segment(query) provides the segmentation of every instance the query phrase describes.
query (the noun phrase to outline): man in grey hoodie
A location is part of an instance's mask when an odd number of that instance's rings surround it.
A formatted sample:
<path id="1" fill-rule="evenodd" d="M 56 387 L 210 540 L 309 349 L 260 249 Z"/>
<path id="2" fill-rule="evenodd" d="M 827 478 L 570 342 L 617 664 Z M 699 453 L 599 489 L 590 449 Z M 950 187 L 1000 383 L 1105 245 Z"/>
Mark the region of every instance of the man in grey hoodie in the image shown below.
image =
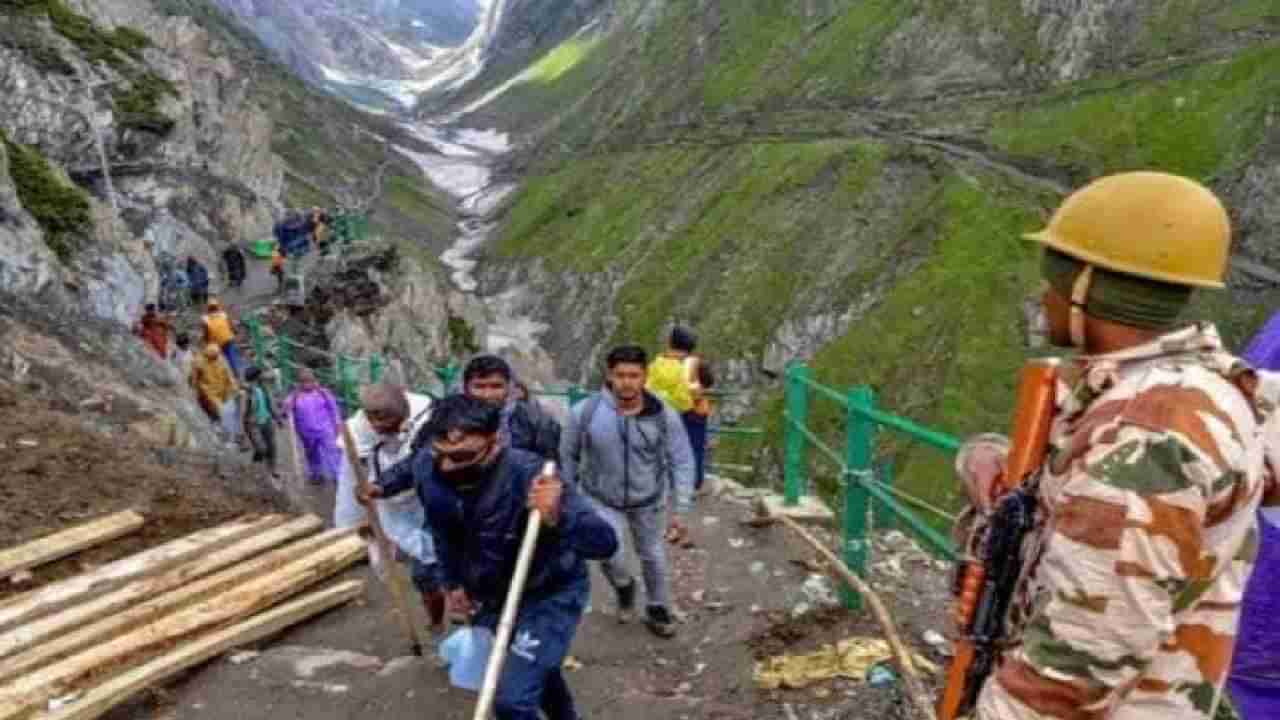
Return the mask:
<path id="1" fill-rule="evenodd" d="M 577 404 L 570 414 L 569 423 L 561 439 L 561 477 L 565 483 L 576 483 L 622 540 L 629 525 L 631 539 L 642 564 L 647 603 L 645 624 L 658 637 L 672 637 L 675 633 L 664 535 L 667 529 L 667 505 L 674 490 L 674 511 L 679 517 L 691 508 L 695 470 L 694 458 L 680 416 L 646 389 L 648 358 L 644 348 L 623 345 L 608 354 L 608 388 Z M 617 592 L 620 622 L 628 622 L 635 617 L 636 583 L 626 561 L 624 541 L 613 557 L 601 563 L 604 575 Z"/>

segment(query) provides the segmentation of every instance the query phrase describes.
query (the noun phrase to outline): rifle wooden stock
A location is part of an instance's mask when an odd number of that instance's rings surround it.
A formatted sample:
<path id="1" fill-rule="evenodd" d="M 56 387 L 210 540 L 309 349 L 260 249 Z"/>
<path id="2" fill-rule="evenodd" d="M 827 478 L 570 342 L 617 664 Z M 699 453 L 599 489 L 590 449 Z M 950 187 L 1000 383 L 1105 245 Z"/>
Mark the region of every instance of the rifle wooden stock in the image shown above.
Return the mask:
<path id="1" fill-rule="evenodd" d="M 1043 463 L 1047 453 L 1049 436 L 1055 409 L 1055 391 L 1060 361 L 1054 357 L 1029 361 L 1022 371 L 1013 421 L 1011 445 L 1001 489 L 1004 493 L 1022 485 Z"/>
<path id="2" fill-rule="evenodd" d="M 958 716 L 965 699 L 968 673 L 973 664 L 976 654 L 976 648 L 969 638 L 961 636 L 954 643 L 953 657 L 947 673 L 946 680 L 937 709 L 938 720 L 954 720 Z"/>
<path id="3" fill-rule="evenodd" d="M 1000 495 L 1004 495 L 1024 484 L 1042 465 L 1047 454 L 1049 435 L 1056 406 L 1055 393 L 1060 361 L 1055 358 L 1030 360 L 1022 370 L 1012 425 L 1010 450 L 1004 475 L 998 481 Z M 975 678 L 973 670 L 980 652 L 994 652 L 993 648 L 978 648 L 974 623 L 987 575 L 983 562 L 968 560 L 959 569 L 958 595 L 955 601 L 955 617 L 958 633 L 954 646 L 954 652 L 937 710 L 939 720 L 954 720 L 976 700 L 979 688 L 970 686 L 983 682 L 986 678 Z"/>

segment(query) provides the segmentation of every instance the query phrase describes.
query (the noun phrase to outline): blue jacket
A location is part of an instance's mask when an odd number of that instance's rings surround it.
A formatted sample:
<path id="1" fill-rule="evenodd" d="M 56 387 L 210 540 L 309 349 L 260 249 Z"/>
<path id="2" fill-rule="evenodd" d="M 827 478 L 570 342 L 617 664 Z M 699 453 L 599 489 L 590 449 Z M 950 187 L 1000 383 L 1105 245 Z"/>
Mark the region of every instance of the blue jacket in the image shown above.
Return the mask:
<path id="1" fill-rule="evenodd" d="M 528 517 L 527 500 L 532 482 L 542 470 L 544 458 L 519 450 L 505 449 L 492 466 L 488 480 L 479 484 L 474 490 L 461 490 L 436 475 L 430 450 L 426 448 L 384 472 L 380 485 L 388 497 L 415 486 L 426 513 L 426 525 L 433 536 L 444 588 L 463 588 L 472 599 L 489 609 L 501 607 L 513 573 Z M 612 528 L 594 512 L 588 501 L 569 484 L 565 482 L 558 526 L 541 530 L 523 595 L 531 599 L 550 595 L 587 579 L 586 561 L 610 558 L 617 552 L 619 540 Z"/>
<path id="2" fill-rule="evenodd" d="M 197 261 L 188 261 L 187 272 L 189 285 L 192 289 L 201 290 L 207 289 L 209 285 L 209 279 L 207 271 L 205 267 Z"/>

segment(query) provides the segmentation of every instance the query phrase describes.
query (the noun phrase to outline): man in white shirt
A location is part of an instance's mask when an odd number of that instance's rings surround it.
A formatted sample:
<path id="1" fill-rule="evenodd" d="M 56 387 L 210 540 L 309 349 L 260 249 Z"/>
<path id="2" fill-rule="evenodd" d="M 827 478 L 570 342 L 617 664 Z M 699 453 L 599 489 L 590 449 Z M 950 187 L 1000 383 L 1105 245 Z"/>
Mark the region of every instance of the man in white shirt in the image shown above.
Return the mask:
<path id="1" fill-rule="evenodd" d="M 427 396 L 407 393 L 400 385 L 380 383 L 365 387 L 361 394 L 362 410 L 351 417 L 347 423 L 371 482 L 376 483 L 381 473 L 413 454 L 412 440 L 430 415 L 431 401 Z M 400 551 L 411 558 L 415 586 L 421 593 L 433 626 L 438 629 L 443 626 L 445 609 L 444 594 L 439 585 L 439 575 L 433 543 L 425 522 L 425 513 L 415 493 L 411 490 L 395 496 L 378 500 L 375 505 L 384 530 Z M 340 528 L 353 526 L 365 521 L 365 508 L 358 503 L 355 494 L 357 483 L 344 462 L 340 476 L 335 506 L 335 525 Z M 376 545 L 370 545 L 371 563 L 377 568 L 383 562 L 395 560 L 377 556 Z"/>

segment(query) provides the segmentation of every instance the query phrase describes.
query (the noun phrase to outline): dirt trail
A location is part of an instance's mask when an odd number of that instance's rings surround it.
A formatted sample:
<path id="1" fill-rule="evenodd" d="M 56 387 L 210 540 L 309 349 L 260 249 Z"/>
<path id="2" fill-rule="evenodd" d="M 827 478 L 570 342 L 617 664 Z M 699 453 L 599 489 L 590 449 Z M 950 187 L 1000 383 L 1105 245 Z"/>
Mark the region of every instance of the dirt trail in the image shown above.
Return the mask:
<path id="1" fill-rule="evenodd" d="M 801 588 L 811 571 L 793 561 L 810 557 L 782 528 L 752 529 L 738 524 L 748 511 L 747 506 L 721 498 L 705 498 L 692 521 L 697 547 L 673 551 L 676 596 L 688 616 L 675 640 L 658 640 L 638 624 L 618 625 L 610 591 L 599 576 L 593 577 L 593 600 L 571 653 L 583 666 L 567 673 L 584 717 L 616 720 L 749 719 L 841 717 L 900 718 L 901 698 L 892 688 L 873 688 L 860 681 L 835 681 L 804 690 L 766 693 L 755 689 L 751 673 L 756 658 L 777 651 L 802 652 L 853 634 L 878 636 L 878 631 L 866 617 L 830 610 L 790 620 L 790 613 L 805 597 Z M 292 717 L 322 720 L 362 718 L 462 720 L 471 716 L 475 695 L 450 688 L 445 670 L 407 656 L 408 643 L 388 614 L 391 601 L 364 566 L 350 574 L 370 581 L 365 599 L 290 631 L 252 653 L 218 659 L 165 690 L 155 692 L 109 715 L 110 720 L 189 718 L 217 720 L 262 720 Z M 920 638 L 924 630 L 936 628 L 946 576 L 932 560 L 907 552 L 878 577 L 888 593 L 904 598 L 898 608 L 904 634 L 927 652 Z M 305 490 L 315 510 L 326 511 L 331 502 L 331 490 Z"/>

